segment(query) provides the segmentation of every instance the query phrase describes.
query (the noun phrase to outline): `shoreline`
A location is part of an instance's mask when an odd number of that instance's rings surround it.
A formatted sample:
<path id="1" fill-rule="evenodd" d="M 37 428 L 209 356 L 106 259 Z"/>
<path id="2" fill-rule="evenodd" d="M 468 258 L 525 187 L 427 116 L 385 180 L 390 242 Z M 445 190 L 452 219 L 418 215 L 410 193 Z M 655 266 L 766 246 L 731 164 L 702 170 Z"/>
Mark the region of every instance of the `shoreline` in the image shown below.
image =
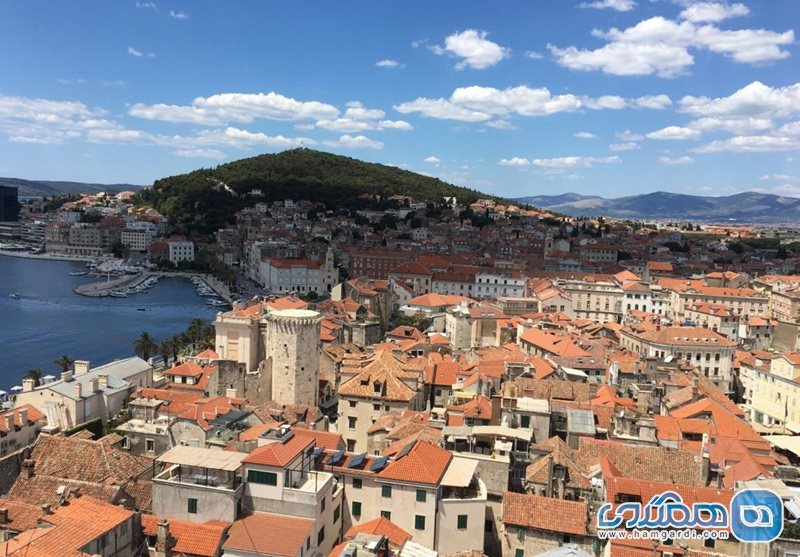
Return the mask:
<path id="1" fill-rule="evenodd" d="M 96 258 L 89 256 L 75 256 L 63 254 L 33 254 L 29 252 L 9 250 L 0 250 L 0 256 L 14 257 L 24 259 L 34 260 L 55 261 L 80 262 L 87 262 L 92 261 Z"/>

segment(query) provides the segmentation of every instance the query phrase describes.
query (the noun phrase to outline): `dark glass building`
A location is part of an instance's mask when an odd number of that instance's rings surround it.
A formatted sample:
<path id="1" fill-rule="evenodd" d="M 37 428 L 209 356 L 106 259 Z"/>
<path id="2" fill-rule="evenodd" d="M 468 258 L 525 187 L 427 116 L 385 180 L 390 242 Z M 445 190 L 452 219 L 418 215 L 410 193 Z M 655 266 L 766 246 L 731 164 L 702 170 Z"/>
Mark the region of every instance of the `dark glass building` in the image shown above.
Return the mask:
<path id="1" fill-rule="evenodd" d="M 0 186 L 0 222 L 7 221 L 18 221 L 20 206 L 18 202 L 18 190 L 16 187 L 4 186 Z"/>

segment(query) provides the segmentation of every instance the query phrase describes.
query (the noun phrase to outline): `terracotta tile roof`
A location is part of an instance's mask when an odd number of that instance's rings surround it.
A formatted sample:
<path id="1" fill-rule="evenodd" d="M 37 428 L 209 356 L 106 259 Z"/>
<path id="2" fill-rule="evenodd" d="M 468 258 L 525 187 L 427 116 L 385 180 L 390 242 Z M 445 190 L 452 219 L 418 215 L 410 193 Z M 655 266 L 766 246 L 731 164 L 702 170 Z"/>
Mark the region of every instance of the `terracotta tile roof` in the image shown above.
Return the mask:
<path id="1" fill-rule="evenodd" d="M 462 302 L 473 302 L 475 301 L 465 296 L 457 295 L 443 295 L 436 293 L 430 293 L 424 295 L 415 297 L 408 302 L 408 306 L 427 307 L 434 308 L 451 306 L 460 304 Z"/>
<path id="2" fill-rule="evenodd" d="M 338 392 L 340 396 L 401 401 L 411 401 L 417 394 L 417 390 L 408 385 L 416 383 L 417 374 L 409 371 L 406 365 L 387 350 L 377 351 L 373 357 L 361 363 L 361 369 L 357 374 L 343 383 L 339 388 Z M 375 388 L 376 384 L 380 385 L 380 391 L 376 393 Z"/>
<path id="3" fill-rule="evenodd" d="M 141 388 L 136 391 L 134 398 L 147 398 L 165 401 L 159 408 L 159 414 L 175 415 L 184 411 L 192 403 L 204 398 L 204 394 L 199 392 L 187 392 L 170 389 Z"/>
<path id="4" fill-rule="evenodd" d="M 451 461 L 453 455 L 448 451 L 423 441 L 416 441 L 412 449 L 403 457 L 393 461 L 379 473 L 378 477 L 382 479 L 435 485 L 439 483 Z"/>
<path id="5" fill-rule="evenodd" d="M 6 495 L 8 499 L 36 505 L 49 504 L 54 507 L 58 505 L 64 500 L 58 491 L 63 487 L 67 488 L 71 494 L 77 492 L 83 495 L 88 496 L 110 503 L 115 503 L 121 498 L 122 488 L 117 485 L 108 485 L 100 483 L 67 479 L 49 476 L 36 475 L 27 480 L 23 475 L 18 477 Z"/>
<path id="6" fill-rule="evenodd" d="M 583 502 L 577 502 L 533 495 L 515 493 L 506 491 L 503 495 L 503 524 L 533 529 L 577 535 L 587 535 L 588 505 Z"/>
<path id="7" fill-rule="evenodd" d="M 287 465 L 299 455 L 308 447 L 313 445 L 315 441 L 313 437 L 308 435 L 299 435 L 295 434 L 292 438 L 282 443 L 276 442 L 256 448 L 246 457 L 241 461 L 245 464 L 253 464 L 277 467 L 283 467 Z"/>
<path id="8" fill-rule="evenodd" d="M 68 557 L 89 555 L 82 548 L 126 521 L 132 518 L 134 512 L 85 496 L 70 500 L 69 505 L 64 505 L 56 509 L 44 519 L 53 526 L 31 530 L 28 536 L 20 535 L 5 547 L 0 544 L 0 550 L 6 550 L 7 554 L 15 557 L 26 556 L 53 556 Z M 9 548 L 13 548 L 11 552 L 7 552 Z"/>
<path id="9" fill-rule="evenodd" d="M 135 509 L 145 511 L 150 509 L 152 498 L 152 481 L 148 480 L 136 480 L 127 484 L 122 491 L 122 496 L 133 501 Z"/>
<path id="10" fill-rule="evenodd" d="M 31 453 L 31 458 L 34 462 L 35 475 L 47 476 L 113 485 L 122 485 L 132 478 L 137 478 L 152 468 L 152 458 L 134 455 L 127 451 L 97 441 L 42 434 L 37 439 Z"/>
<path id="11" fill-rule="evenodd" d="M 260 435 L 271 429 L 278 427 L 282 423 L 270 420 L 266 423 L 253 425 L 239 434 L 239 441 L 254 441 L 258 439 Z"/>
<path id="12" fill-rule="evenodd" d="M 393 456 L 399 454 L 409 443 L 413 443 L 418 441 L 428 443 L 435 446 L 439 446 L 441 437 L 441 429 L 430 426 L 426 426 L 421 429 L 404 437 L 398 439 L 390 444 L 381 454 L 381 456 Z"/>
<path id="13" fill-rule="evenodd" d="M 590 354 L 578 346 L 575 342 L 573 338 L 567 335 L 546 331 L 536 328 L 529 328 L 520 337 L 520 341 L 531 345 L 544 352 L 557 356 L 576 356 L 589 357 Z"/>
<path id="14" fill-rule="evenodd" d="M 539 399 L 577 401 L 589 402 L 596 395 L 597 385 L 559 380 L 540 380 L 533 378 L 521 377 L 508 382 L 503 385 L 503 396 L 508 397 L 525 397 Z"/>
<path id="15" fill-rule="evenodd" d="M 177 366 L 171 368 L 162 372 L 166 375 L 170 375 L 188 377 L 197 377 L 203 374 L 203 367 L 191 359 Z"/>
<path id="16" fill-rule="evenodd" d="M 345 534 L 345 539 L 351 539 L 360 533 L 366 533 L 386 536 L 391 544 L 398 548 L 403 546 L 404 543 L 412 538 L 413 536 L 389 520 L 383 517 L 380 517 L 360 524 L 352 526 Z"/>
<path id="17" fill-rule="evenodd" d="M 728 339 L 724 336 L 712 330 L 701 327 L 660 327 L 662 328 L 642 332 L 634 335 L 643 340 L 659 344 L 683 346 L 696 346 L 707 347 L 711 346 L 730 347 L 735 347 L 736 343 Z"/>
<path id="18" fill-rule="evenodd" d="M 451 360 L 444 360 L 446 361 L 437 362 L 426 367 L 425 374 L 425 383 L 429 385 L 442 386 L 451 387 L 457 383 L 457 376 L 461 369 L 459 363 Z"/>
<path id="19" fill-rule="evenodd" d="M 245 399 L 233 398 L 229 398 L 223 396 L 205 399 L 201 399 L 191 404 L 182 412 L 178 415 L 178 419 L 192 421 L 196 422 L 204 431 L 208 431 L 211 427 L 211 421 L 218 417 L 241 409 Z"/>
<path id="20" fill-rule="evenodd" d="M 456 406 L 447 406 L 448 414 L 451 412 L 459 413 L 468 418 L 477 418 L 487 420 L 491 420 L 492 416 L 492 402 L 488 397 L 481 395 L 463 404 Z"/>
<path id="21" fill-rule="evenodd" d="M 7 411 L 0 415 L 0 432 L 7 432 L 6 416 L 13 416 L 13 423 L 18 427 L 27 426 L 39 420 L 45 420 L 44 414 L 35 407 L 29 404 L 25 404 Z M 21 409 L 27 409 L 27 423 L 23 425 L 20 413 Z"/>
<path id="22" fill-rule="evenodd" d="M 201 524 L 175 519 L 169 519 L 169 529 L 170 537 L 174 544 L 172 548 L 173 554 L 182 555 L 190 555 L 204 557 L 217 557 L 223 537 L 229 525 L 228 523 L 213 521 Z M 144 534 L 148 536 L 157 536 L 160 517 L 149 514 L 141 514 L 141 521 Z"/>
<path id="23" fill-rule="evenodd" d="M 298 436 L 312 438 L 315 442 L 315 447 L 321 447 L 325 449 L 336 450 L 344 449 L 345 445 L 342 435 L 338 433 L 296 427 L 291 430 Z"/>
<path id="24" fill-rule="evenodd" d="M 205 349 L 194 356 L 194 358 L 212 360 L 217 360 L 221 358 L 218 353 L 212 349 Z"/>
<path id="25" fill-rule="evenodd" d="M 541 457 L 526 468 L 526 482 L 547 486 L 549 480 L 548 475 L 549 463 L 551 459 L 553 464 L 566 468 L 566 486 L 571 488 L 584 489 L 589 489 L 591 485 L 587 476 L 587 471 L 582 469 L 574 460 L 574 452 L 560 437 L 554 436 L 546 441 L 533 447 L 538 450 L 546 450 L 549 454 Z"/>
<path id="26" fill-rule="evenodd" d="M 658 447 L 632 445 L 616 441 L 597 440 L 583 437 L 580 441 L 579 449 L 574 453 L 575 462 L 583 469 L 588 470 L 599 463 L 604 455 L 620 472 L 625 477 L 655 481 L 672 482 L 688 485 L 700 486 L 705 485 L 706 479 L 703 474 L 702 456 L 688 451 Z"/>
<path id="27" fill-rule="evenodd" d="M 277 514 L 258 512 L 245 517 L 234 522 L 228 532 L 229 537 L 223 544 L 223 549 L 237 550 L 257 554 L 281 557 L 294 557 L 298 554 L 306 539 L 311 536 L 315 521 L 311 519 L 300 518 Z"/>
<path id="28" fill-rule="evenodd" d="M 34 528 L 38 525 L 38 521 L 44 514 L 40 504 L 32 504 L 21 501 L 17 501 L 8 499 L 0 499 L 0 508 L 6 509 L 8 513 L 8 517 L 5 523 L 0 524 L 0 529 L 9 530 L 20 532 Z"/>

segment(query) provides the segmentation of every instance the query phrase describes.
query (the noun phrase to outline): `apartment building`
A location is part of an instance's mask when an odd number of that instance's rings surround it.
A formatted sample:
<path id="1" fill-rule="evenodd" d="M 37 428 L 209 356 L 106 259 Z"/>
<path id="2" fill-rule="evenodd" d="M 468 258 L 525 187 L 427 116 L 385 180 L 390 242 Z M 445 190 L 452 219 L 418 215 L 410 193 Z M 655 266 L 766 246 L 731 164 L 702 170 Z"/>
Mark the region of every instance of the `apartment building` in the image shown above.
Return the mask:
<path id="1" fill-rule="evenodd" d="M 762 368 L 751 369 L 753 387 L 751 401 L 751 418 L 753 422 L 769 426 L 784 426 L 786 435 L 800 433 L 800 384 L 797 380 L 800 375 L 800 352 L 787 352 L 776 356 L 772 359 L 768 371 Z"/>
<path id="2" fill-rule="evenodd" d="M 699 327 L 658 327 L 642 331 L 624 327 L 620 334 L 620 345 L 645 357 L 664 359 L 670 356 L 691 363 L 725 393 L 731 393 L 733 389 L 732 376 L 732 366 L 737 344 L 711 329 Z"/>
<path id="3" fill-rule="evenodd" d="M 482 272 L 475 273 L 475 285 L 473 290 L 474 294 L 477 298 L 494 298 L 501 296 L 521 297 L 525 295 L 525 288 L 527 279 L 517 272 L 504 273 Z"/>
<path id="4" fill-rule="evenodd" d="M 572 314 L 577 319 L 591 319 L 600 323 L 617 323 L 621 321 L 623 311 L 624 291 L 620 286 L 611 280 L 570 280 L 558 281 L 558 287 L 570 298 Z"/>
<path id="5" fill-rule="evenodd" d="M 38 434 L 47 424 L 46 416 L 35 407 L 28 404 L 0 413 L 0 458 L 34 443 Z"/>
<path id="6" fill-rule="evenodd" d="M 184 238 L 173 238 L 167 241 L 168 249 L 168 258 L 171 263 L 176 266 L 183 261 L 190 262 L 194 261 L 195 257 L 195 248 L 194 243 Z"/>

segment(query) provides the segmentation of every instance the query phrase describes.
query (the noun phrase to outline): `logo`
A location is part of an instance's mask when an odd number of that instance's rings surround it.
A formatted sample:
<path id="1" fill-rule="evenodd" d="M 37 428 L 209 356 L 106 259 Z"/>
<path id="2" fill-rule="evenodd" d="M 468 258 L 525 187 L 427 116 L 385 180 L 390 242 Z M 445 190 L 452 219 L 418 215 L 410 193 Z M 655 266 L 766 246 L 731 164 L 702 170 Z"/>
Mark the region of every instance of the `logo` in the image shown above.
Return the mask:
<path id="1" fill-rule="evenodd" d="M 734 537 L 743 542 L 771 542 L 779 536 L 783 528 L 783 503 L 779 496 L 772 491 L 760 489 L 748 489 L 736 493 L 730 503 L 731 531 Z"/>
<path id="2" fill-rule="evenodd" d="M 737 540 L 744 542 L 769 542 L 777 538 L 783 530 L 783 503 L 779 496 L 770 490 L 758 489 L 746 489 L 736 493 L 732 498 L 729 506 L 714 502 L 696 502 L 690 505 L 686 504 L 678 493 L 670 491 L 655 495 L 645 504 L 637 502 L 627 502 L 616 505 L 607 502 L 599 509 L 597 525 L 601 531 L 619 530 L 620 535 L 631 529 L 635 535 L 648 532 L 654 533 L 681 530 L 690 538 L 700 531 L 704 535 L 726 539 L 729 531 Z"/>

